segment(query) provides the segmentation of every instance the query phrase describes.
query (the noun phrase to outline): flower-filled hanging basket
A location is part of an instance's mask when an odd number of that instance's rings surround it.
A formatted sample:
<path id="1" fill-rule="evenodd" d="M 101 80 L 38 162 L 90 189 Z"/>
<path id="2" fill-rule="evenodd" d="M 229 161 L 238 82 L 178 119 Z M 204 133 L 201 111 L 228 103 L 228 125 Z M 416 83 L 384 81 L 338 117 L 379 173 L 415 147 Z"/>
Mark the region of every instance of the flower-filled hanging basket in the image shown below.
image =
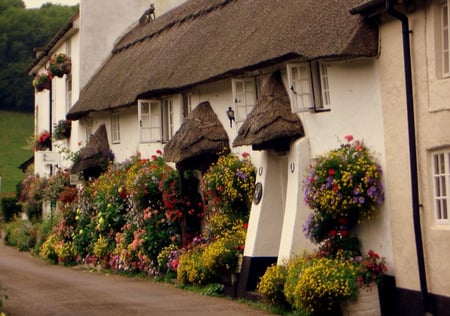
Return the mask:
<path id="1" fill-rule="evenodd" d="M 32 83 L 38 92 L 40 92 L 46 89 L 49 90 L 51 85 L 51 75 L 47 73 L 41 73 L 37 75 L 36 75 Z"/>
<path id="2" fill-rule="evenodd" d="M 50 133 L 46 130 L 45 130 L 38 135 L 35 140 L 34 147 L 36 151 L 42 151 L 48 149 L 50 149 L 51 145 L 51 137 Z"/>
<path id="3" fill-rule="evenodd" d="M 71 132 L 71 123 L 73 123 L 69 120 L 60 120 L 59 122 L 55 124 L 54 129 L 54 139 L 57 140 L 67 139 L 70 138 Z"/>
<path id="4" fill-rule="evenodd" d="M 70 74 L 71 70 L 71 58 L 65 54 L 64 53 L 60 53 L 55 55 L 51 58 L 49 63 L 48 70 L 53 76 L 62 77 L 66 74 Z"/>

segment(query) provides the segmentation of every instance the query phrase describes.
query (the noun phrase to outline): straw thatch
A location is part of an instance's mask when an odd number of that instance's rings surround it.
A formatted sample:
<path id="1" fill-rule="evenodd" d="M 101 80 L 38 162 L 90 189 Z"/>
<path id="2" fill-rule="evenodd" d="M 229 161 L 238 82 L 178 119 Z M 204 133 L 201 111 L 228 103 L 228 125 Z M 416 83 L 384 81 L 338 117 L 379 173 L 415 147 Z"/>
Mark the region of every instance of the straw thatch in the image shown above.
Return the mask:
<path id="1" fill-rule="evenodd" d="M 351 15 L 348 10 L 361 2 L 360 0 L 270 0 L 190 0 L 145 25 L 138 25 L 118 41 L 110 57 L 103 66 L 82 90 L 78 101 L 67 114 L 67 119 L 77 119 L 93 111 L 103 111 L 136 104 L 139 97 L 157 97 L 163 94 L 177 93 L 195 85 L 228 77 L 238 73 L 263 67 L 294 58 L 309 60 L 321 58 L 347 58 L 376 56 L 378 48 L 377 28 L 362 21 L 359 16 Z"/>
<path id="2" fill-rule="evenodd" d="M 291 141 L 304 136 L 304 129 L 299 117 L 291 112 L 290 100 L 282 80 L 281 75 L 277 70 L 269 79 L 263 88 L 261 96 L 257 104 L 249 114 L 238 131 L 238 135 L 233 142 L 233 146 L 252 145 L 253 150 L 264 150 L 273 149 L 280 152 L 288 151 Z"/>
<path id="3" fill-rule="evenodd" d="M 201 103 L 192 111 L 189 114 L 179 129 L 170 141 L 165 145 L 163 157 L 165 161 L 175 162 L 178 168 L 183 169 L 194 169 L 203 170 L 209 166 L 212 162 L 215 162 L 220 154 L 226 154 L 230 152 L 229 139 L 227 133 L 212 109 L 210 103 L 206 101 Z"/>
<path id="4" fill-rule="evenodd" d="M 106 127 L 103 123 L 90 138 L 86 146 L 80 151 L 80 155 L 78 160 L 74 164 L 71 169 L 71 173 L 76 173 L 82 171 L 87 174 L 92 174 L 96 175 L 100 172 L 102 168 L 101 164 L 101 160 L 104 156 L 108 154 L 109 150 L 109 145 L 108 141 Z"/>

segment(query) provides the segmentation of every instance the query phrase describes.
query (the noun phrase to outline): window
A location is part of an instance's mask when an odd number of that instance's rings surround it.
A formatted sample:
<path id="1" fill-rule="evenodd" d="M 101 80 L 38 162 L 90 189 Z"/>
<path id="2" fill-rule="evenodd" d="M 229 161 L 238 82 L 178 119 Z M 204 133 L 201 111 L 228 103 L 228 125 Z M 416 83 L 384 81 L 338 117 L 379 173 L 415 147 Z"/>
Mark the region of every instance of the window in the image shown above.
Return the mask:
<path id="1" fill-rule="evenodd" d="M 330 93 L 328 81 L 328 70 L 327 65 L 318 61 L 309 63 L 291 64 L 287 64 L 288 79 L 290 91 L 291 105 L 291 109 L 293 113 L 313 110 L 318 112 L 323 111 L 327 111 L 330 109 L 324 109 L 330 105 Z"/>
<path id="2" fill-rule="evenodd" d="M 192 93 L 185 93 L 182 95 L 183 99 L 183 111 L 182 115 L 184 120 L 192 110 Z"/>
<path id="3" fill-rule="evenodd" d="M 435 152 L 432 156 L 433 179 L 434 195 L 434 200 L 435 216 L 437 224 L 450 224 L 449 216 L 448 212 L 450 203 L 450 150 Z"/>
<path id="4" fill-rule="evenodd" d="M 234 103 L 235 119 L 237 124 L 241 123 L 245 120 L 247 116 L 255 106 L 257 101 L 256 86 L 255 78 L 248 78 L 244 79 L 233 79 L 232 82 L 233 97 Z"/>
<path id="5" fill-rule="evenodd" d="M 157 100 L 138 100 L 138 114 L 140 134 L 140 142 L 167 142 L 173 135 L 173 115 L 172 98 L 166 98 L 161 101 Z"/>
<path id="6" fill-rule="evenodd" d="M 120 142 L 120 126 L 119 113 L 117 112 L 113 112 L 111 115 L 111 140 L 113 144 L 121 143 Z"/>
<path id="7" fill-rule="evenodd" d="M 72 77 L 69 73 L 66 77 L 66 111 L 68 112 L 70 109 L 72 105 Z"/>
<path id="8" fill-rule="evenodd" d="M 140 133 L 140 142 L 154 142 L 161 141 L 161 102 L 158 100 L 138 100 L 138 110 Z"/>
<path id="9" fill-rule="evenodd" d="M 162 141 L 165 142 L 169 141 L 172 138 L 173 134 L 173 112 L 172 99 L 170 98 L 166 98 L 162 100 Z"/>
<path id="10" fill-rule="evenodd" d="M 450 45 L 449 22 L 449 0 L 441 1 L 440 12 L 441 36 L 441 47 L 442 69 L 442 77 L 450 77 Z"/>

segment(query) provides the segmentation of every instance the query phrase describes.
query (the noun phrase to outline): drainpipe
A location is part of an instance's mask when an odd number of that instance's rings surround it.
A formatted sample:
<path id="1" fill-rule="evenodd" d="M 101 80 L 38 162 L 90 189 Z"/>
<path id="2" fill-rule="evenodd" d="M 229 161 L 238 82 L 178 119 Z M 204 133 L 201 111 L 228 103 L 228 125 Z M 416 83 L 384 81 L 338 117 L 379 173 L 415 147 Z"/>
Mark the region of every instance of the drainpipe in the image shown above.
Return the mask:
<path id="1" fill-rule="evenodd" d="M 427 279 L 425 265 L 421 227 L 420 212 L 418 184 L 417 158 L 416 147 L 415 124 L 414 111 L 412 78 L 410 44 L 410 34 L 407 16 L 394 9 L 394 0 L 386 0 L 386 13 L 401 21 L 402 25 L 404 65 L 407 113 L 409 144 L 410 163 L 412 202 L 412 207 L 414 228 L 416 249 L 420 283 L 421 295 L 423 306 L 423 313 L 431 312 L 431 304 L 427 286 Z"/>

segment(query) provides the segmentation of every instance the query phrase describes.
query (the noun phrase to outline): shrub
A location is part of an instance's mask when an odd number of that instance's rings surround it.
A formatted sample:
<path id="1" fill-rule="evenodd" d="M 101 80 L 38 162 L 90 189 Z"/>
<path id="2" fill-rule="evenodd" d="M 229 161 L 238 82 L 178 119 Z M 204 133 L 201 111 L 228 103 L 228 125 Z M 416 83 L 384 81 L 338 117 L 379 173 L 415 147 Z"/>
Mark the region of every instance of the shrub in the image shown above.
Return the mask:
<path id="1" fill-rule="evenodd" d="M 15 247 L 21 251 L 27 251 L 33 247 L 33 236 L 32 232 L 34 231 L 32 223 L 26 220 L 23 220 L 19 217 L 15 217 L 15 219 L 4 226 L 4 240 L 5 244 Z"/>
<path id="2" fill-rule="evenodd" d="M 293 305 L 295 308 L 307 311 L 316 315 L 320 315 L 340 310 L 340 303 L 350 299 L 354 299 L 357 294 L 356 271 L 354 265 L 345 260 L 337 259 L 323 258 L 313 259 L 310 264 L 304 267 L 299 277 L 293 293 Z"/>
<path id="3" fill-rule="evenodd" d="M 287 272 L 287 268 L 282 265 L 273 265 L 269 266 L 264 274 L 261 278 L 257 286 L 257 290 L 261 295 L 264 301 L 270 304 L 282 306 L 286 304 L 286 298 L 284 294 L 284 286 L 286 282 Z"/>
<path id="4" fill-rule="evenodd" d="M 12 196 L 6 196 L 2 198 L 1 199 L 1 206 L 2 214 L 4 222 L 10 222 L 14 217 L 20 213 L 21 209 L 21 207 L 19 203 L 17 198 Z"/>
<path id="5" fill-rule="evenodd" d="M 202 259 L 203 247 L 201 246 L 197 246 L 188 250 L 181 255 L 177 272 L 177 280 L 184 284 L 190 283 L 195 284 L 205 284 L 212 279 L 212 275 L 204 264 Z"/>

